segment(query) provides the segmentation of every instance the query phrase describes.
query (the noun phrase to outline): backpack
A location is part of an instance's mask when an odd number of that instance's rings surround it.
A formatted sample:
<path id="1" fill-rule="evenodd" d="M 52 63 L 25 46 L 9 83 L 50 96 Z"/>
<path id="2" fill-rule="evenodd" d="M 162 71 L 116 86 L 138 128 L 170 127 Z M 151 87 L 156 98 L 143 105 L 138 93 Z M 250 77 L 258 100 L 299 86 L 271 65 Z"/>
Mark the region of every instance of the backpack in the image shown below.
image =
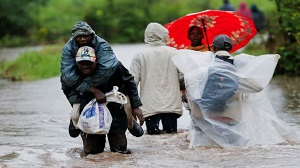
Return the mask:
<path id="1" fill-rule="evenodd" d="M 235 93 L 237 91 L 239 80 L 238 76 L 236 74 L 237 69 L 236 68 L 232 59 L 229 59 L 225 57 L 216 56 L 215 61 L 213 66 L 209 67 L 208 72 L 208 76 L 206 84 L 205 84 L 201 98 L 198 102 L 202 110 L 207 111 L 219 112 L 223 112 L 227 107 L 227 102 Z"/>

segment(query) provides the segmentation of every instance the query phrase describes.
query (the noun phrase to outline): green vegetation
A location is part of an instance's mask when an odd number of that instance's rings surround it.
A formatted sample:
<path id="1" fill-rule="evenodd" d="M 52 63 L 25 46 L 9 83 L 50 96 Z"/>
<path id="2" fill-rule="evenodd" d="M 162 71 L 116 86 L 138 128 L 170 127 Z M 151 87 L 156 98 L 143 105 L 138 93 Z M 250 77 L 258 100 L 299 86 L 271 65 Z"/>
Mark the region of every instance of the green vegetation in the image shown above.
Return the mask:
<path id="1" fill-rule="evenodd" d="M 0 27 L 2 31 L 0 38 L 0 47 L 45 44 L 57 44 L 65 41 L 70 37 L 71 33 L 70 28 L 79 20 L 84 20 L 88 22 L 99 35 L 111 43 L 132 43 L 143 42 L 144 28 L 150 22 L 157 22 L 165 24 L 187 14 L 208 9 L 218 9 L 222 4 L 222 0 L 205 0 L 201 1 L 187 0 L 145 0 L 141 1 L 133 0 L 89 0 L 85 1 L 79 0 L 16 0 L 12 1 L 8 0 L 2 0 L 0 3 L 1 14 L 0 15 L 1 23 Z M 276 11 L 276 5 L 274 1 L 268 0 L 261 2 L 261 0 L 245 0 L 249 5 L 253 3 L 260 4 L 260 8 L 266 12 L 272 12 Z M 237 8 L 241 0 L 230 0 L 234 7 Z"/>
<path id="2" fill-rule="evenodd" d="M 300 60 L 300 21 L 299 23 L 300 17 L 299 9 L 300 5 L 300 0 L 284 0 L 286 1 L 275 0 L 278 5 L 278 10 L 279 16 L 278 20 L 279 26 L 278 24 L 278 29 L 273 32 L 274 34 L 273 43 L 274 47 L 281 56 L 281 59 L 278 65 L 277 69 L 277 73 L 289 75 L 295 75 L 300 76 L 300 70 L 299 72 L 300 66 L 299 62 Z"/>
<path id="3" fill-rule="evenodd" d="M 11 62 L 2 62 L 0 65 L 0 70 L 2 70 L 2 76 L 9 79 L 14 80 L 23 80 L 27 81 L 32 80 L 36 80 L 43 79 L 55 76 L 58 76 L 60 73 L 60 56 L 61 46 L 48 46 L 39 51 L 28 51 L 22 54 L 15 60 Z"/>
<path id="4" fill-rule="evenodd" d="M 248 44 L 242 52 L 243 53 L 244 53 L 256 56 L 261 55 L 268 53 L 267 50 L 264 45 L 257 44 L 253 43 L 255 44 Z M 233 55 L 235 55 L 234 52 Z"/>
<path id="5" fill-rule="evenodd" d="M 14 1 L 8 0 L 1 0 L 0 5 L 0 18 L 1 22 L 0 27 L 1 32 L 0 37 L 0 42 L 1 42 L 0 46 L 13 46 L 17 45 L 24 44 L 24 41 L 27 41 L 25 37 L 29 34 L 27 32 L 28 28 L 30 28 L 35 24 L 32 18 L 29 16 L 27 11 L 30 10 L 30 5 L 27 5 L 33 2 L 33 0 L 18 0 Z M 6 41 L 11 40 L 11 43 Z"/>

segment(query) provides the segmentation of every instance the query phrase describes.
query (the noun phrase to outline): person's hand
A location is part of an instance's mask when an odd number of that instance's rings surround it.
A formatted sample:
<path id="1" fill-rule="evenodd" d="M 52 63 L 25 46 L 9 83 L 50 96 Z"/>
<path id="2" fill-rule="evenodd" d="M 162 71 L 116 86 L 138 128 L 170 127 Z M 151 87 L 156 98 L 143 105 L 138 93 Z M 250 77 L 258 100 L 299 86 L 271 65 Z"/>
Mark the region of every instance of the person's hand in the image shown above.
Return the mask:
<path id="1" fill-rule="evenodd" d="M 138 107 L 133 109 L 132 110 L 132 114 L 136 121 L 137 117 L 138 118 L 140 122 L 141 127 L 144 123 L 144 117 L 142 112 L 140 108 Z"/>
<path id="2" fill-rule="evenodd" d="M 187 103 L 187 98 L 185 90 L 183 93 L 182 91 L 182 102 Z"/>
<path id="3" fill-rule="evenodd" d="M 98 89 L 94 87 L 91 86 L 88 91 L 92 93 L 94 96 L 97 102 L 102 104 L 106 102 L 106 98 L 105 94 Z"/>

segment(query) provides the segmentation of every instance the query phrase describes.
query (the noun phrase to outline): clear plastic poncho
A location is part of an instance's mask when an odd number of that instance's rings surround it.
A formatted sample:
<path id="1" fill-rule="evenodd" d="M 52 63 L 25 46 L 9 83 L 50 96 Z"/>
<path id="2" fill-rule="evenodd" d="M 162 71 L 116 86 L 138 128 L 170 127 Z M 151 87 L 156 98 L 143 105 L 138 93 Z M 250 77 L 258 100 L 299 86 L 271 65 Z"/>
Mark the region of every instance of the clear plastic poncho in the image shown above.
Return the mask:
<path id="1" fill-rule="evenodd" d="M 184 74 L 185 84 L 191 110 L 190 114 L 191 118 L 190 132 L 189 136 L 190 142 L 189 148 L 193 148 L 198 146 L 215 145 L 224 147 L 239 146 L 267 145 L 299 140 L 297 135 L 289 125 L 282 120 L 278 118 L 270 102 L 264 93 L 264 89 L 269 83 L 272 78 L 275 68 L 280 57 L 278 54 L 270 54 L 258 56 L 253 56 L 245 54 L 240 54 L 234 57 L 234 65 L 228 63 L 215 57 L 215 54 L 211 52 L 201 52 L 190 50 L 178 50 L 172 59 L 177 68 Z M 216 89 L 213 83 L 208 83 L 212 71 L 219 71 L 223 77 L 224 81 L 220 84 L 222 88 Z M 224 100 L 218 101 L 221 93 L 226 98 L 225 105 L 222 105 Z M 222 107 L 217 110 L 211 107 L 219 105 Z M 230 83 L 225 81 L 232 78 Z M 230 91 L 230 86 L 235 89 Z M 206 93 L 209 88 L 210 90 L 209 94 Z M 217 103 L 210 102 L 215 100 Z"/>

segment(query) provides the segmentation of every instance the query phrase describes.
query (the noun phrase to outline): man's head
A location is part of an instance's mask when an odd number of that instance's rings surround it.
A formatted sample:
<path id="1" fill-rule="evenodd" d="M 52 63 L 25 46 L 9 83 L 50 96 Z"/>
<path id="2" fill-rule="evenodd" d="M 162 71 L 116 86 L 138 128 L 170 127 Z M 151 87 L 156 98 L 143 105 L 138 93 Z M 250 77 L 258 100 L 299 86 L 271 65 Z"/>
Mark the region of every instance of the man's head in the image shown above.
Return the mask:
<path id="1" fill-rule="evenodd" d="M 231 39 L 226 35 L 222 34 L 221 35 L 215 36 L 213 43 L 214 50 L 215 52 L 217 51 L 224 50 L 229 52 L 232 48 L 232 43 Z"/>
<path id="2" fill-rule="evenodd" d="M 202 28 L 201 28 L 197 26 L 193 26 L 189 28 L 188 33 L 188 38 L 191 42 L 191 45 L 194 47 L 202 45 L 202 40 L 204 37 L 203 31 Z"/>
<path id="3" fill-rule="evenodd" d="M 92 41 L 93 37 L 95 34 L 95 33 L 92 29 L 86 22 L 82 21 L 79 21 L 73 26 L 72 31 L 72 36 L 77 44 L 81 47 L 82 46 L 90 45 Z"/>
<path id="4" fill-rule="evenodd" d="M 250 8 L 252 10 L 250 11 L 257 12 L 258 10 L 258 9 L 256 5 L 254 4 L 252 4 Z"/>
<path id="5" fill-rule="evenodd" d="M 76 57 L 75 58 L 78 69 L 84 76 L 88 76 L 92 74 L 94 71 L 96 67 L 96 57 L 95 52 L 93 48 L 86 46 L 82 46 L 84 47 L 80 47 L 77 51 Z"/>

